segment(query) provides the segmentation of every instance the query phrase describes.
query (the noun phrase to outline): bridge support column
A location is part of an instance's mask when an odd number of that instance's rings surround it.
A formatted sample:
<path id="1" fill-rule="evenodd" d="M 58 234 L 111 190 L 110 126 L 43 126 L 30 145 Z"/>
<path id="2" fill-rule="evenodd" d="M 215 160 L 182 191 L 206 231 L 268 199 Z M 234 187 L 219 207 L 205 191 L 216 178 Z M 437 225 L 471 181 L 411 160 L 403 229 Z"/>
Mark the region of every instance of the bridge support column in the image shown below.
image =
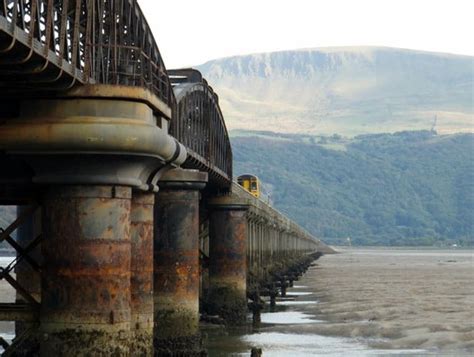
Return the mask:
<path id="1" fill-rule="evenodd" d="M 43 232 L 45 238 L 42 244 L 42 251 L 45 263 L 42 276 L 42 301 L 40 315 L 40 352 L 42 356 L 79 356 L 106 355 L 125 356 L 129 355 L 130 333 L 130 211 L 131 188 L 117 186 L 58 186 L 49 190 L 43 201 Z"/>
<path id="2" fill-rule="evenodd" d="M 199 332 L 199 203 L 200 194 L 199 190 L 205 187 L 207 180 L 207 174 L 194 170 L 175 169 L 166 173 L 159 182 L 160 189 L 155 208 L 154 271 L 154 341 L 155 355 L 181 355 L 185 356 L 200 355 L 201 351 L 201 340 Z"/>
<path id="3" fill-rule="evenodd" d="M 153 213 L 155 193 L 133 192 L 131 206 L 131 329 L 132 335 L 131 356 L 153 356 Z"/>
<path id="4" fill-rule="evenodd" d="M 229 324 L 241 324 L 245 322 L 247 313 L 247 289 L 246 285 L 247 273 L 247 261 L 246 257 L 247 243 L 247 227 L 246 212 L 248 205 L 242 202 L 234 201 L 230 198 L 216 198 L 210 202 L 209 241 L 210 260 L 209 271 L 209 295 L 207 299 L 207 309 L 210 314 L 218 314 Z"/>

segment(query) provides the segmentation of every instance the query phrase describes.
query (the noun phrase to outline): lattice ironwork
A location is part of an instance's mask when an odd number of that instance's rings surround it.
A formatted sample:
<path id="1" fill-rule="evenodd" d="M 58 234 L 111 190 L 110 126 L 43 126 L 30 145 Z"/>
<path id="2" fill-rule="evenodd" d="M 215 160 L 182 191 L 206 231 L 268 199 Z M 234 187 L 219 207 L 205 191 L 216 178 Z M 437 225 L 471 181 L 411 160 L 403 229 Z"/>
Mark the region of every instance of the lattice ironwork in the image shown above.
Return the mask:
<path id="1" fill-rule="evenodd" d="M 150 90 L 169 106 L 173 105 L 173 94 L 163 61 L 150 29 L 138 5 L 136 0 L 0 0 L 0 91 L 4 92 L 21 90 L 64 89 L 72 86 L 76 83 L 95 83 L 144 87 Z"/>
<path id="2" fill-rule="evenodd" d="M 16 257 L 5 267 L 0 267 L 0 280 L 4 279 L 9 284 L 14 288 L 17 294 L 17 303 L 0 303 L 0 320 L 7 321 L 24 321 L 35 322 L 37 318 L 40 302 L 32 295 L 27 287 L 22 285 L 12 274 L 20 263 L 29 265 L 35 273 L 41 274 L 41 267 L 36 260 L 32 258 L 30 254 L 41 243 L 42 235 L 40 234 L 36 237 L 32 237 L 27 244 L 23 247 L 12 237 L 12 233 L 24 224 L 32 219 L 39 207 L 38 205 L 31 205 L 22 210 L 16 220 L 4 229 L 0 227 L 0 243 L 4 241 L 8 243 L 16 252 Z M 37 322 L 29 325 L 24 325 L 19 336 L 18 334 L 12 344 L 8 344 L 4 339 L 0 340 L 0 344 L 6 351 L 1 355 L 10 355 L 23 340 L 27 339 L 37 326 Z"/>
<path id="3" fill-rule="evenodd" d="M 0 243 L 6 241 L 16 251 L 17 255 L 7 267 L 0 267 L 0 280 L 5 279 L 25 300 L 36 306 L 39 302 L 29 293 L 27 289 L 20 285 L 13 277 L 11 273 L 20 262 L 24 260 L 36 271 L 40 274 L 41 268 L 37 262 L 28 255 L 40 242 L 43 237 L 40 235 L 31 241 L 26 247 L 22 247 L 12 238 L 11 233 L 14 231 L 38 209 L 38 206 L 32 206 L 21 213 L 14 222 L 9 226 L 6 229 L 0 228 Z"/>
<path id="4" fill-rule="evenodd" d="M 225 187 L 230 187 L 232 180 L 232 152 L 229 138 L 223 116 L 218 103 L 218 96 L 203 78 L 199 71 L 191 69 L 173 70 L 168 71 L 174 90 L 176 98 L 176 105 L 170 127 L 170 134 L 187 147 L 189 157 L 183 167 L 200 169 L 209 172 L 209 179 Z"/>

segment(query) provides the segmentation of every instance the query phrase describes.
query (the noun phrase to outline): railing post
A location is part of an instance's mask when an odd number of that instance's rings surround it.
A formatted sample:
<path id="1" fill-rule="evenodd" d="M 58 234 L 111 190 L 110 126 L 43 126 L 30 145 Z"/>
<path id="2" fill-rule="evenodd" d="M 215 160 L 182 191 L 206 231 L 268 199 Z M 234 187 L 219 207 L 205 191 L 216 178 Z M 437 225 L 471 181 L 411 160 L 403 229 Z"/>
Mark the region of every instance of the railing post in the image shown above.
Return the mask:
<path id="1" fill-rule="evenodd" d="M 192 170 L 174 169 L 166 173 L 159 182 L 160 190 L 156 198 L 155 213 L 154 268 L 154 339 L 155 355 L 175 355 L 192 356 L 201 354 L 201 341 L 199 331 L 199 287 L 200 283 L 199 270 L 199 208 L 200 190 L 204 188 L 207 181 L 207 173 Z"/>
<path id="2" fill-rule="evenodd" d="M 248 202 L 229 196 L 212 199 L 209 203 L 210 212 L 209 225 L 209 246 L 210 254 L 209 277 L 209 292 L 206 303 L 207 310 L 211 314 L 218 314 L 229 324 L 240 324 L 245 322 L 247 311 L 247 262 L 246 258 L 247 236 L 247 223 L 246 212 L 248 208 Z"/>
<path id="3" fill-rule="evenodd" d="M 43 232 L 45 238 L 42 244 L 42 250 L 45 263 L 42 276 L 40 322 L 40 343 L 42 356 L 104 355 L 119 355 L 129 355 L 130 334 L 130 210 L 131 188 L 117 186 L 56 186 L 51 188 L 43 200 Z"/>

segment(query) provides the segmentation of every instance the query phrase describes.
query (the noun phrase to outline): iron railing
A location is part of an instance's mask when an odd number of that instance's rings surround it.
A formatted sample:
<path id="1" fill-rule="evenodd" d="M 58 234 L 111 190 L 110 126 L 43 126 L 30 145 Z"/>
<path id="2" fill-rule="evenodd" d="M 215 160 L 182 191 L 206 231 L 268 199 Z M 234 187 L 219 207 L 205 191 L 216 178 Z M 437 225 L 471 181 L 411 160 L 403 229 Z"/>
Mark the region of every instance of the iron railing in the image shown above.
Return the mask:
<path id="1" fill-rule="evenodd" d="M 136 0 L 0 0 L 0 90 L 4 92 L 21 90 L 66 89 L 77 83 L 93 83 L 135 86 L 146 88 L 171 107 L 173 102 L 173 94 L 163 61 L 151 31 Z"/>
<path id="2" fill-rule="evenodd" d="M 174 89 L 176 100 L 176 105 L 170 127 L 170 133 L 188 149 L 188 159 L 184 167 L 200 169 L 209 173 L 209 180 L 221 185 L 218 186 L 230 187 L 232 180 L 232 151 L 228 134 L 218 100 L 218 96 L 203 78 L 199 71 L 192 69 L 185 69 L 181 70 L 172 70 L 168 71 Z"/>

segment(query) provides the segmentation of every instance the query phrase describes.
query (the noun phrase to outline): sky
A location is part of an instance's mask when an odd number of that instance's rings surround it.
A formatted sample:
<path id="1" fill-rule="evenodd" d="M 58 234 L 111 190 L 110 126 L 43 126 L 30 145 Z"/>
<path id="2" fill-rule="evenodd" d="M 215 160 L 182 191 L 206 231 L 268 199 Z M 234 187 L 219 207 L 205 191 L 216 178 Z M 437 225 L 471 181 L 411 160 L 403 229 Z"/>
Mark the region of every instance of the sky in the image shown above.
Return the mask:
<path id="1" fill-rule="evenodd" d="M 387 46 L 474 56 L 474 0 L 234 0 L 138 0 L 152 30 L 167 68 L 177 68 L 198 65 L 213 59 L 244 54 L 306 48 L 340 46 Z"/>

